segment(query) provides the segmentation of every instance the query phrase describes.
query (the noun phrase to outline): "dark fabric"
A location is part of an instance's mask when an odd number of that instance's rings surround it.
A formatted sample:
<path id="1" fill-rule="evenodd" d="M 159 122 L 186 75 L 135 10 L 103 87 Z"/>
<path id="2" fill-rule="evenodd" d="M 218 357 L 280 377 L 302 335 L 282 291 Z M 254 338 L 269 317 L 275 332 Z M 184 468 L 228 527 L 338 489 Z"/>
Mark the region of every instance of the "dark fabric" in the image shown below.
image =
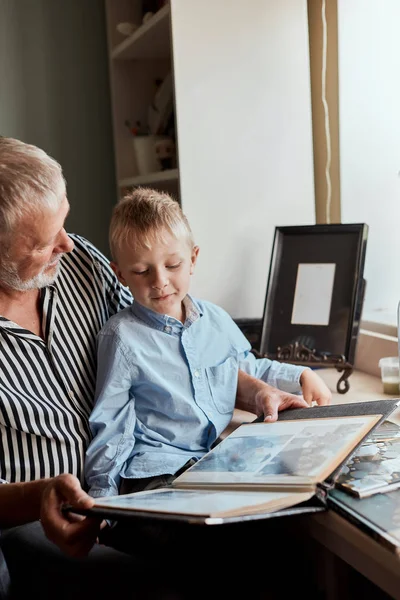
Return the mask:
<path id="1" fill-rule="evenodd" d="M 10 580 L 8 568 L 3 554 L 0 549 L 0 600 L 5 600 L 8 596 L 9 591 L 10 587 Z"/>
<path id="2" fill-rule="evenodd" d="M 140 557 L 164 565 L 170 576 L 176 578 L 188 593 L 187 600 L 218 600 L 244 598 L 251 600 L 280 600 L 306 594 L 309 599 L 317 598 L 316 591 L 312 586 L 315 564 L 310 556 L 309 539 L 298 538 L 291 526 L 298 517 L 289 517 L 222 525 L 200 525 L 172 522 L 164 522 L 148 519 L 121 519 L 114 528 L 108 531 L 108 537 L 104 541 L 124 552 L 136 555 L 140 547 Z"/>
<path id="3" fill-rule="evenodd" d="M 190 459 L 186 464 L 173 475 L 169 474 L 164 474 L 157 476 L 153 476 L 145 478 L 135 479 L 124 479 L 123 477 L 120 487 L 120 493 L 121 495 L 143 491 L 147 491 L 170 486 L 175 479 L 190 467 L 196 463 L 196 459 Z"/>
<path id="4" fill-rule="evenodd" d="M 66 556 L 46 538 L 39 522 L 29 524 L 4 531 L 0 541 L 9 570 L 11 579 L 11 589 L 10 600 L 38 597 L 42 600 L 88 600 L 92 598 L 96 600 L 125 599 L 150 600 L 180 600 L 184 598 L 183 593 L 179 593 L 178 586 L 160 564 L 142 561 L 135 557 L 117 551 L 112 548 L 96 545 L 86 559 L 74 559 Z"/>
<path id="5" fill-rule="evenodd" d="M 136 479 L 122 479 L 120 487 L 120 494 L 123 495 L 137 492 L 147 490 L 147 491 L 170 486 L 176 476 L 164 474 L 162 475 L 144 478 Z"/>

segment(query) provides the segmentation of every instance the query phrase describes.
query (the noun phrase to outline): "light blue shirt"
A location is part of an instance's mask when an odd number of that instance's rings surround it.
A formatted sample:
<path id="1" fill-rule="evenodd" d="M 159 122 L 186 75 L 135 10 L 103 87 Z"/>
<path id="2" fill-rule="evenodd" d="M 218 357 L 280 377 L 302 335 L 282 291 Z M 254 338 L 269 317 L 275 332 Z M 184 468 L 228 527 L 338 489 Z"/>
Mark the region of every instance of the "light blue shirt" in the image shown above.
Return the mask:
<path id="1" fill-rule="evenodd" d="M 207 452 L 231 420 L 235 404 L 239 368 L 273 386 L 292 393 L 301 393 L 299 379 L 304 367 L 255 358 L 248 341 L 230 316 L 221 308 L 209 302 L 196 300 L 188 296 L 184 299 L 186 319 L 184 324 L 174 318 L 156 313 L 135 302 L 109 319 L 98 335 L 98 362 L 95 406 L 90 418 L 90 426 L 94 437 L 87 450 L 85 466 L 86 479 L 92 496 L 117 495 L 121 478 L 141 478 L 165 474 L 174 474 L 191 458 L 199 459 Z"/>

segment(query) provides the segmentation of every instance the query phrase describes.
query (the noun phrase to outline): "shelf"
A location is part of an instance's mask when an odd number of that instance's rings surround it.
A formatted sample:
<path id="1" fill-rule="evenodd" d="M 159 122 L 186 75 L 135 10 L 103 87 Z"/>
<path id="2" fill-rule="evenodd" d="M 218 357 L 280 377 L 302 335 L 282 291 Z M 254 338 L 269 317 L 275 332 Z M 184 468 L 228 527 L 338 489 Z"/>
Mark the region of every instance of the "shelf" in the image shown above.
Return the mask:
<path id="1" fill-rule="evenodd" d="M 119 181 L 119 188 L 126 187 L 142 185 L 150 185 L 156 183 L 161 183 L 169 181 L 177 180 L 179 176 L 179 172 L 178 169 L 172 169 L 168 170 L 132 177 L 123 179 Z"/>
<path id="2" fill-rule="evenodd" d="M 170 24 L 169 20 L 170 8 L 169 4 L 166 4 L 151 17 L 145 24 L 140 26 L 134 33 L 113 49 L 111 56 L 112 59 L 140 59 L 165 58 L 170 56 Z"/>

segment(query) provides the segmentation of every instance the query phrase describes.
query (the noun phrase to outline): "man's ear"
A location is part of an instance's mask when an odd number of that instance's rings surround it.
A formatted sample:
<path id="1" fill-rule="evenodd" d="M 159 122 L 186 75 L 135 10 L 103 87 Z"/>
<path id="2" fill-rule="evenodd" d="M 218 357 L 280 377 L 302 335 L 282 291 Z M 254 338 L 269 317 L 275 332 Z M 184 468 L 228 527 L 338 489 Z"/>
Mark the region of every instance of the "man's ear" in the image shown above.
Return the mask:
<path id="1" fill-rule="evenodd" d="M 118 279 L 122 285 L 127 286 L 126 280 L 124 278 L 117 264 L 117 263 L 111 261 L 110 265 L 112 269 L 116 275 Z"/>
<path id="2" fill-rule="evenodd" d="M 199 246 L 194 246 L 192 250 L 191 258 L 191 262 L 190 273 L 192 276 L 196 264 L 199 252 Z"/>

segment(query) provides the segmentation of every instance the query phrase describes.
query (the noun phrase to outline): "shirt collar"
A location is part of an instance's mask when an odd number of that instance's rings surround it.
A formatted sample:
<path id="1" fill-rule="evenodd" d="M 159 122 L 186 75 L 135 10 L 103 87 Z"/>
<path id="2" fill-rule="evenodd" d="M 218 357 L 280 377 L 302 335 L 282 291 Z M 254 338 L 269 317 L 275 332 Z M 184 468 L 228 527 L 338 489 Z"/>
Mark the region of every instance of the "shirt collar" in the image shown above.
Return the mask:
<path id="1" fill-rule="evenodd" d="M 21 336 L 34 337 L 38 337 L 28 330 L 24 329 L 23 327 L 16 323 L 10 320 L 2 315 L 0 315 L 0 327 L 6 329 L 12 330 L 16 332 Z M 41 306 L 41 310 L 44 311 L 45 300 L 52 295 L 57 294 L 57 290 L 54 284 L 51 284 L 39 290 L 39 298 Z M 42 313 L 42 320 L 44 324 L 45 319 Z"/>
<path id="2" fill-rule="evenodd" d="M 193 298 L 187 294 L 183 300 L 183 304 L 185 308 L 185 312 L 186 316 L 184 326 L 188 327 L 202 316 L 202 313 L 199 307 Z"/>
<path id="3" fill-rule="evenodd" d="M 133 301 L 131 308 L 134 315 L 141 320 L 156 328 L 163 328 L 167 325 L 172 325 L 174 324 L 182 327 L 182 324 L 176 319 L 166 314 L 161 314 L 141 305 L 137 302 Z M 189 327 L 202 316 L 202 312 L 194 299 L 187 294 L 183 300 L 183 303 L 185 308 L 186 318 L 183 327 L 187 328 Z"/>

